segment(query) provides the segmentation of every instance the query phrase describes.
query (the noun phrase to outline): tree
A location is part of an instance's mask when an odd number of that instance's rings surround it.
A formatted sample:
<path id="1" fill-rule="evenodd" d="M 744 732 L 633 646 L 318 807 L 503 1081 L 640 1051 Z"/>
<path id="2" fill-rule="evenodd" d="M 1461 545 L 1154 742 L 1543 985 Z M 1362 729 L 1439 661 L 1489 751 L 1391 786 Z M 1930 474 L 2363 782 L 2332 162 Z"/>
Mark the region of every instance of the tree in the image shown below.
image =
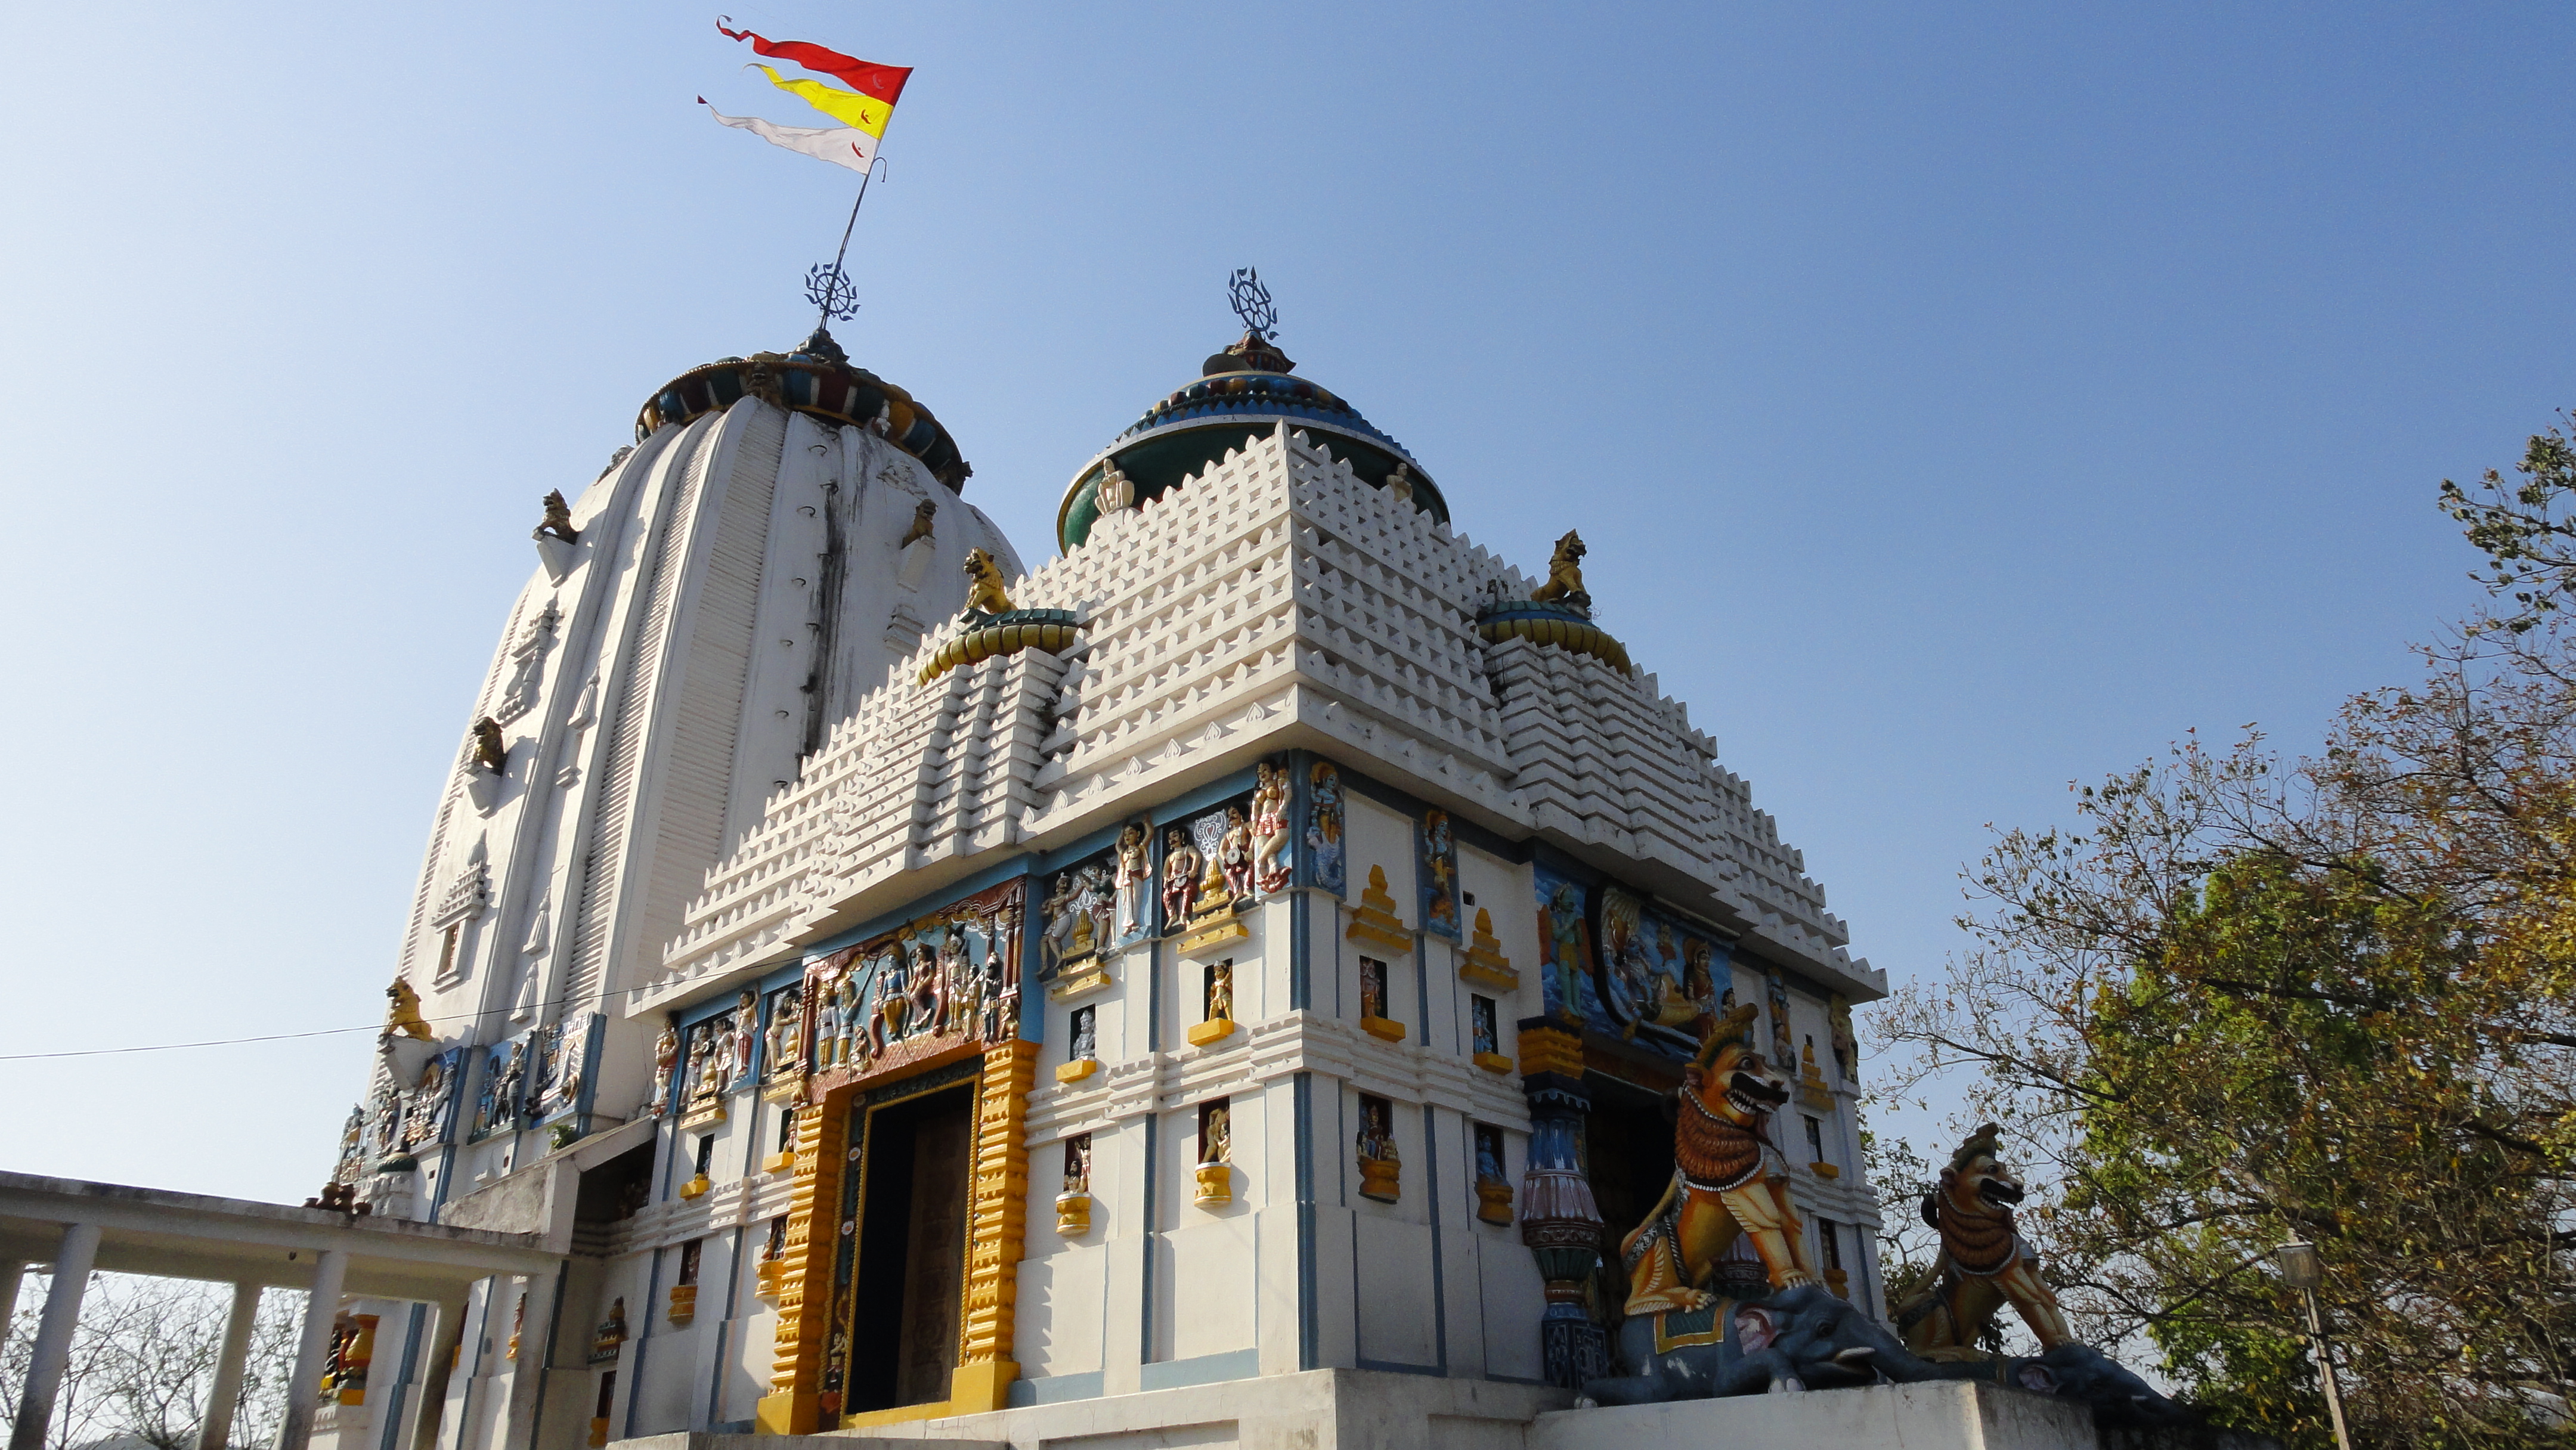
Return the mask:
<path id="1" fill-rule="evenodd" d="M 230 1286 L 100 1272 L 88 1286 L 47 1443 L 49 1450 L 71 1450 L 113 1437 L 133 1437 L 159 1450 L 192 1450 L 202 1425 L 230 1305 Z M 272 1440 L 283 1415 L 286 1388 L 305 1294 L 273 1288 L 262 1297 L 231 1434 L 235 1446 L 258 1446 Z M 0 1353 L 0 1418 L 15 1426 L 18 1393 L 32 1352 L 35 1328 L 51 1276 L 30 1274 Z"/>
<path id="2" fill-rule="evenodd" d="M 2378 1446 L 2559 1445 L 2576 1359 L 2576 791 L 2576 630 L 2554 602 L 2576 592 L 2576 526 L 2558 522 L 2576 475 L 2565 436 L 2534 437 L 2516 490 L 2491 475 L 2485 504 L 2446 483 L 2444 501 L 2494 566 L 2483 577 L 2516 608 L 2471 619 L 2448 643 L 2426 650 L 2420 683 L 2353 699 L 2315 757 L 2284 762 L 2256 735 L 2223 752 L 2187 740 L 2166 759 L 2077 791 L 2073 829 L 2004 832 L 1971 878 L 1970 948 L 1938 982 L 1904 990 L 1875 1018 L 1875 1036 L 1913 1058 L 1901 1092 L 1957 1068 L 1970 1073 L 1969 1116 L 2005 1120 L 2041 1189 L 2024 1220 L 2078 1322 L 2106 1342 L 2144 1335 L 2170 1374 L 2225 1422 L 2309 1446 L 2328 1443 L 2293 1298 L 2277 1279 L 2270 1251 L 2293 1235 L 2319 1242 L 2357 1440 Z"/>

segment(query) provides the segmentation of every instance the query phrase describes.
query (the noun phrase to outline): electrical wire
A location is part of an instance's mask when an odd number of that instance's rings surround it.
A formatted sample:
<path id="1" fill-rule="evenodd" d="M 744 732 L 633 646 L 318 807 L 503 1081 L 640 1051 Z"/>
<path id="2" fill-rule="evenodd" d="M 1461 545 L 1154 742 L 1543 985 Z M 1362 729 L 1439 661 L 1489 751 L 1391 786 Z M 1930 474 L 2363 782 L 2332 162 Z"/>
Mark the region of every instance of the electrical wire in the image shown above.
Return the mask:
<path id="1" fill-rule="evenodd" d="M 301 1039 L 364 1032 L 384 1033 L 390 1029 L 383 1022 L 361 1026 L 192 1042 L 34 1053 L 0 1054 L 0 1062 L 58 1059 L 195 1049 Z M 421 1020 L 433 1023 L 471 1022 L 486 1016 L 519 1011 L 514 1005 L 470 1013 L 425 1017 Z M 561 1005 L 575 999 L 563 998 L 530 1004 L 528 1010 Z"/>

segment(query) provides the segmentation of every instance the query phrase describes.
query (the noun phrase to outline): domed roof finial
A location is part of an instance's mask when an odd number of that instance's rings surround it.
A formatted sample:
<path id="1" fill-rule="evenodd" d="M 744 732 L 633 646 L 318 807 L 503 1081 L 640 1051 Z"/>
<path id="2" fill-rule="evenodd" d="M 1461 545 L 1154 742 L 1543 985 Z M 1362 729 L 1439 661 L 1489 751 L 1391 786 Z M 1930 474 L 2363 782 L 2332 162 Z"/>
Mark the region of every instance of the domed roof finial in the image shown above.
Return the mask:
<path id="1" fill-rule="evenodd" d="M 1220 353 L 1210 356 L 1203 365 L 1203 377 L 1242 372 L 1290 373 L 1296 364 L 1270 341 L 1276 334 L 1277 315 L 1270 293 L 1253 268 L 1235 269 L 1230 280 L 1230 305 L 1247 330 L 1242 339 Z"/>
<path id="2" fill-rule="evenodd" d="M 1277 316 L 1271 295 L 1258 278 L 1257 269 L 1247 267 L 1234 270 L 1230 282 L 1231 307 L 1251 336 L 1264 340 L 1275 340 Z"/>

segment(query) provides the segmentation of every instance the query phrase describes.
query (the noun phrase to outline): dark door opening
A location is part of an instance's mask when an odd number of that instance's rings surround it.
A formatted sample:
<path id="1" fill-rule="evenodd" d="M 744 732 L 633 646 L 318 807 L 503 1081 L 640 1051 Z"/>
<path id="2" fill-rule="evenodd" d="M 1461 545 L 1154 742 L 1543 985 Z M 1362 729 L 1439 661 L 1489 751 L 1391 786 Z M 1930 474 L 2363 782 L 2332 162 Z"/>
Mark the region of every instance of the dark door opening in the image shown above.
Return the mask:
<path id="1" fill-rule="evenodd" d="M 1621 1320 L 1629 1283 L 1620 1256 L 1620 1242 L 1646 1219 L 1669 1186 L 1674 1169 L 1672 1101 L 1650 1090 L 1594 1072 L 1585 1077 L 1592 1108 L 1585 1121 L 1586 1170 L 1604 1223 L 1601 1259 L 1594 1296 L 1597 1319 L 1615 1329 Z"/>
<path id="2" fill-rule="evenodd" d="M 863 1196 L 846 1406 L 863 1411 L 946 1400 L 957 1358 L 968 1221 L 972 1087 L 962 1084 L 870 1112 L 866 1128 Z"/>

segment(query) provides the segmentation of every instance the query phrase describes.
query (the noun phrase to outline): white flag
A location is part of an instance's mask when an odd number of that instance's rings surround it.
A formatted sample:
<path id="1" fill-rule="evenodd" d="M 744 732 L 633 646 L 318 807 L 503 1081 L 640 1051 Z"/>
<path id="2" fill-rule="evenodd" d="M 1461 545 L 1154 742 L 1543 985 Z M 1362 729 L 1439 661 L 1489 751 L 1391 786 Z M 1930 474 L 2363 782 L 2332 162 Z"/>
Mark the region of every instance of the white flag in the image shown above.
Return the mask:
<path id="1" fill-rule="evenodd" d="M 709 105 L 709 113 L 723 125 L 752 132 L 772 144 L 864 173 L 873 165 L 877 138 L 857 127 L 801 128 L 781 126 L 756 118 L 726 116 Z"/>

